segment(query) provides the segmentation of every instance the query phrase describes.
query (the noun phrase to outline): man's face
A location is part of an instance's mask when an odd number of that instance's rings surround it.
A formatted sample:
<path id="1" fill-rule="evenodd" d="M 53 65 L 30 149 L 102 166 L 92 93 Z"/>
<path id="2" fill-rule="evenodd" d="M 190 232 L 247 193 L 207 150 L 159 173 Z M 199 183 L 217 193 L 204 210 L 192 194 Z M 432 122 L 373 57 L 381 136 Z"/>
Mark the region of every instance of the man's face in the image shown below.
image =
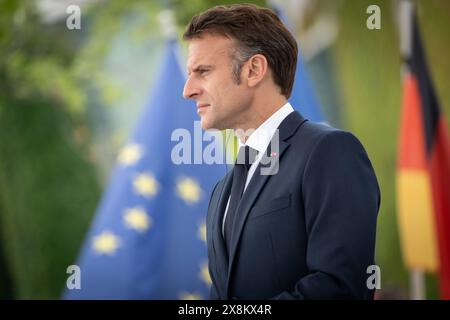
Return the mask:
<path id="1" fill-rule="evenodd" d="M 235 46 L 232 40 L 222 36 L 209 34 L 205 33 L 199 38 L 195 38 L 190 41 L 187 66 L 188 72 L 188 78 L 185 84 L 183 95 L 186 99 L 191 99 L 197 101 L 197 111 L 201 119 L 201 125 L 204 130 L 211 129 L 234 129 L 239 128 L 248 115 L 248 111 L 251 98 L 251 90 L 242 82 L 238 86 L 233 79 L 231 57 L 231 53 Z"/>

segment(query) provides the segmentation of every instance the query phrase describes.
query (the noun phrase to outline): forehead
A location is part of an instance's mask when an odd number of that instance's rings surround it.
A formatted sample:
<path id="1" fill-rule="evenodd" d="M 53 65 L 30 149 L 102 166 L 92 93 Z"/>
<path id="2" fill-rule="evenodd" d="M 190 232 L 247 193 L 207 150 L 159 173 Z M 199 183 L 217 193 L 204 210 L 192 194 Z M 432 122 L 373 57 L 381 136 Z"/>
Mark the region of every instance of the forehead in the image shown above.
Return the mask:
<path id="1" fill-rule="evenodd" d="M 230 39 L 224 36 L 219 35 L 215 35 L 207 33 L 197 38 L 190 40 L 188 48 L 188 58 L 187 65 L 188 69 L 196 68 L 196 65 L 203 64 L 211 64 L 216 63 L 225 59 L 229 59 L 229 55 L 231 50 L 234 46 L 234 42 Z"/>

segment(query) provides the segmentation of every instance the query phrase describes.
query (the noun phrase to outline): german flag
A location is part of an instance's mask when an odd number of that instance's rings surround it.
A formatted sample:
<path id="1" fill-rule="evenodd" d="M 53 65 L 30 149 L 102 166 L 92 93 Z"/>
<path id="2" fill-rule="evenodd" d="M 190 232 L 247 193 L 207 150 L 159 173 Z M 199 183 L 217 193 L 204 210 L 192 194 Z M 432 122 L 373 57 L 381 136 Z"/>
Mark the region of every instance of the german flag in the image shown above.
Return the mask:
<path id="1" fill-rule="evenodd" d="M 438 272 L 442 299 L 450 299 L 450 143 L 447 125 L 440 109 L 436 94 L 432 85 L 418 28 L 416 16 L 414 10 L 410 22 L 409 55 L 405 57 L 404 90 L 401 121 L 397 182 L 397 199 L 399 228 L 404 261 L 408 267 L 425 271 Z"/>

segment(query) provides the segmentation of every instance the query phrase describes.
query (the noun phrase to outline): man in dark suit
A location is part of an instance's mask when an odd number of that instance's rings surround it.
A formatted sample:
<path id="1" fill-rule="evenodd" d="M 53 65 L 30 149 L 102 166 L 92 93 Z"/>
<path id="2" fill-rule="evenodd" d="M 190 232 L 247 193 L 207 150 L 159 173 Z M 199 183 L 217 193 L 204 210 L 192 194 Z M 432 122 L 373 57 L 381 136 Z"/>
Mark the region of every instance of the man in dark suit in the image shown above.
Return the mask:
<path id="1" fill-rule="evenodd" d="M 296 68 L 297 46 L 293 37 L 272 11 L 252 5 L 216 6 L 194 17 L 183 36 L 189 42 L 188 75 L 183 94 L 186 98 L 195 100 L 203 129 L 234 129 L 239 138 L 239 151 L 235 166 L 215 187 L 212 193 L 207 214 L 207 239 L 210 275 L 212 280 L 211 299 L 372 299 L 374 292 L 367 287 L 367 268 L 374 264 L 376 220 L 380 202 L 380 194 L 374 170 L 362 145 L 352 134 L 323 125 L 310 122 L 293 109 L 287 100 L 291 93 Z"/>

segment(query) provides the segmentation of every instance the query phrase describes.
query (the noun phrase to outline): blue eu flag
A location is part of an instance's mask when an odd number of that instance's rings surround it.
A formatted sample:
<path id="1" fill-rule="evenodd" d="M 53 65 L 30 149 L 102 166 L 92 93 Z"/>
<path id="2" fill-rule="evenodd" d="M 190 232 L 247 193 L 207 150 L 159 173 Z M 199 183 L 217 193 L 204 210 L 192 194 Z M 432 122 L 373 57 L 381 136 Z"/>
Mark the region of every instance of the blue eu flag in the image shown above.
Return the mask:
<path id="1" fill-rule="evenodd" d="M 172 156 L 177 137 L 183 136 L 187 142 L 198 143 L 213 138 L 196 127 L 193 122 L 199 120 L 194 104 L 182 98 L 182 94 L 185 78 L 177 59 L 178 46 L 175 41 L 168 41 L 164 58 L 150 98 L 129 140 L 119 153 L 116 166 L 96 214 L 77 263 L 81 271 L 81 289 L 66 289 L 64 299 L 207 299 L 211 282 L 207 266 L 205 217 L 210 194 L 215 184 L 225 173 L 225 165 L 175 164 Z M 192 162 L 202 163 L 202 155 L 196 148 Z M 194 143 L 181 155 L 189 160 Z"/>
<path id="2" fill-rule="evenodd" d="M 324 122 L 325 118 L 313 88 L 310 78 L 302 57 L 300 50 L 299 51 L 297 62 L 296 75 L 291 96 L 289 100 L 293 107 L 297 109 L 304 117 L 312 121 L 319 122 Z M 273 6 L 275 11 L 286 26 L 291 29 L 288 19 L 283 10 L 277 6 Z"/>
<path id="3" fill-rule="evenodd" d="M 325 118 L 323 115 L 321 108 L 312 86 L 307 70 L 302 58 L 300 52 L 297 58 L 297 65 L 295 81 L 294 82 L 292 94 L 289 100 L 293 107 L 297 109 L 304 117 L 312 121 L 319 122 L 324 122 Z"/>

